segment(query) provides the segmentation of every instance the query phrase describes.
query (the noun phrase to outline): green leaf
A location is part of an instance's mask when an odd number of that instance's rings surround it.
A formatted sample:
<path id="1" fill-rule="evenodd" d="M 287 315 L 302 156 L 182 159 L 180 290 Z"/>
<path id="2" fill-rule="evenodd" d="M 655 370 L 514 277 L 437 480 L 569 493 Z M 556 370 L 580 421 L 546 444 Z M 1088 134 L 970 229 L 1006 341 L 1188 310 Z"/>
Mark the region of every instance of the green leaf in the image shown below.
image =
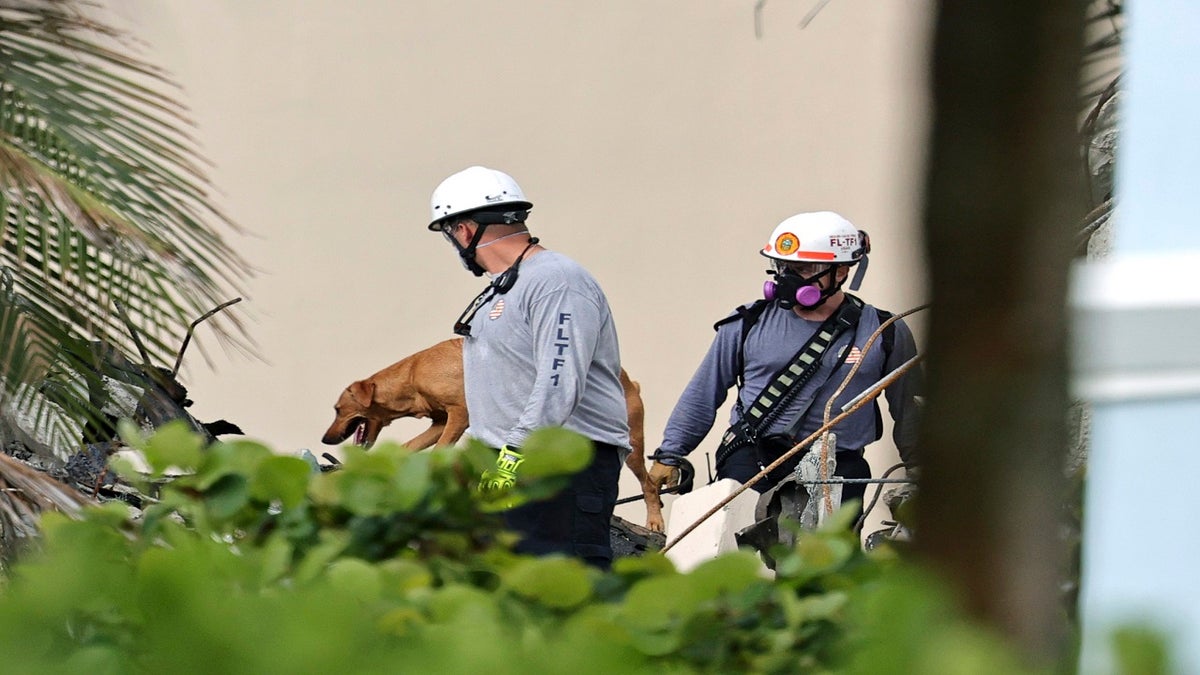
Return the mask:
<path id="1" fill-rule="evenodd" d="M 463 616 L 470 616 L 477 619 L 488 619 L 493 626 L 498 618 L 497 604 L 490 594 L 482 590 L 462 584 L 454 583 L 443 587 L 428 598 L 427 610 L 432 621 L 440 623 L 447 623 Z"/>
<path id="2" fill-rule="evenodd" d="M 331 529 L 320 532 L 318 544 L 309 549 L 296 568 L 295 576 L 298 582 L 308 582 L 318 577 L 324 569 L 344 551 L 345 551 L 350 540 L 350 535 L 344 531 Z"/>
<path id="3" fill-rule="evenodd" d="M 806 621 L 835 620 L 845 608 L 849 601 L 849 596 L 842 592 L 831 592 L 799 598 L 794 605 L 795 614 L 789 618 L 794 621 L 793 625 L 797 626 Z M 790 598 L 794 596 L 784 594 L 780 594 Z"/>
<path id="4" fill-rule="evenodd" d="M 245 475 L 230 473 L 223 476 L 210 486 L 203 497 L 209 515 L 218 521 L 225 521 L 231 519 L 241 511 L 249 502 L 249 483 Z"/>
<path id="5" fill-rule="evenodd" d="M 1111 642 L 1117 661 L 1120 665 L 1119 672 L 1149 675 L 1165 675 L 1177 671 L 1172 665 L 1171 655 L 1165 635 L 1160 631 L 1144 625 L 1131 625 L 1122 626 L 1112 631 Z"/>
<path id="6" fill-rule="evenodd" d="M 379 630 L 385 634 L 403 638 L 413 635 L 422 625 L 427 623 L 425 616 L 414 607 L 402 606 L 386 612 L 379 620 Z"/>
<path id="7" fill-rule="evenodd" d="M 792 552 L 782 557 L 776 567 L 777 578 L 803 582 L 836 570 L 846 563 L 860 549 L 853 543 L 848 541 L 839 533 L 818 532 L 802 533 Z"/>
<path id="8" fill-rule="evenodd" d="M 651 656 L 665 656 L 679 650 L 684 643 L 685 637 L 682 626 L 672 626 L 664 625 L 656 628 L 637 630 L 633 630 L 630 635 L 630 643 L 642 653 Z"/>
<path id="9" fill-rule="evenodd" d="M 213 444 L 205 451 L 203 460 L 193 479 L 183 483 L 192 485 L 201 490 L 206 490 L 213 484 L 228 475 L 237 474 L 245 477 L 253 474 L 260 462 L 274 456 L 270 450 L 261 444 L 250 441 L 240 440 L 228 442 L 218 442 Z"/>
<path id="10" fill-rule="evenodd" d="M 332 562 L 327 571 L 327 575 L 331 584 L 340 594 L 347 595 L 362 602 L 369 602 L 377 599 L 382 589 L 382 582 L 380 572 L 372 565 L 364 561 L 351 558 L 346 558 Z"/>
<path id="11" fill-rule="evenodd" d="M 282 578 L 289 571 L 293 551 L 293 547 L 286 537 L 279 535 L 273 535 L 264 543 L 260 554 L 261 560 L 261 570 L 259 576 L 259 583 L 264 585 L 272 583 Z"/>
<path id="12" fill-rule="evenodd" d="M 699 605 L 705 593 L 687 577 L 682 575 L 649 578 L 639 582 L 631 588 L 620 609 L 620 623 L 629 629 L 631 643 L 642 652 L 649 655 L 665 655 L 678 649 L 683 642 L 685 624 Z"/>
<path id="13" fill-rule="evenodd" d="M 161 475 L 169 468 L 174 467 L 183 471 L 193 470 L 201 464 L 203 456 L 203 439 L 197 434 L 182 420 L 173 420 L 160 427 L 146 442 L 144 453 L 145 457 L 155 474 Z"/>
<path id="14" fill-rule="evenodd" d="M 341 478 L 339 482 L 341 505 L 353 514 L 366 516 L 380 515 L 389 511 L 387 507 L 390 483 L 385 477 L 362 472 L 354 473 L 347 471 Z"/>
<path id="15" fill-rule="evenodd" d="M 431 488 L 431 456 L 427 453 L 415 453 L 403 458 L 393 481 L 395 490 L 393 501 L 394 508 L 403 511 L 410 510 L 422 500 Z"/>
<path id="16" fill-rule="evenodd" d="M 68 656 L 64 664 L 64 672 L 71 672 L 99 674 L 111 673 L 115 674 L 128 672 L 128 656 L 125 651 L 114 645 L 93 645 L 84 646 Z"/>
<path id="17" fill-rule="evenodd" d="M 703 590 L 704 595 L 711 597 L 724 593 L 738 593 L 751 586 L 768 583 L 767 572 L 755 553 L 740 550 L 726 553 L 699 565 L 686 576 L 691 578 L 690 583 Z"/>
<path id="18" fill-rule="evenodd" d="M 312 472 L 310 467 L 304 460 L 297 457 L 281 456 L 273 456 L 263 460 L 257 467 L 250 485 L 250 493 L 254 498 L 267 502 L 278 500 L 286 508 L 295 507 L 303 501 L 307 490 L 308 482 Z"/>
<path id="19" fill-rule="evenodd" d="M 574 607 L 586 601 L 591 596 L 591 583 L 587 570 L 580 561 L 561 557 L 549 557 L 525 560 L 506 575 L 503 584 L 505 588 L 518 595 L 535 601 L 548 607 L 563 609 Z"/>
<path id="20" fill-rule="evenodd" d="M 131 515 L 129 506 L 121 502 L 105 502 L 87 509 L 86 514 L 87 520 L 114 529 L 119 529 L 128 523 Z"/>
<path id="21" fill-rule="evenodd" d="M 364 448 L 353 446 L 347 446 L 342 449 L 343 462 L 341 471 L 351 474 L 361 474 L 390 477 L 396 466 L 397 461 L 395 457 L 386 453 L 367 452 Z"/>
<path id="22" fill-rule="evenodd" d="M 127 445 L 135 449 L 144 450 L 146 446 L 147 436 L 137 424 L 133 420 L 126 418 L 120 418 L 117 423 L 117 429 L 120 439 Z"/>
<path id="23" fill-rule="evenodd" d="M 852 501 L 841 505 L 824 523 L 819 530 L 821 532 L 836 534 L 848 532 L 852 527 L 858 517 L 858 509 L 861 504 L 861 500 L 852 500 Z"/>
<path id="24" fill-rule="evenodd" d="M 322 473 L 310 477 L 308 493 L 314 504 L 326 506 L 334 506 L 340 503 L 341 488 L 340 483 L 342 475 L 341 470 L 329 473 Z"/>
<path id="25" fill-rule="evenodd" d="M 621 557 L 614 560 L 612 569 L 615 573 L 625 576 L 665 575 L 678 573 L 673 562 L 663 554 L 655 552 L 639 556 Z"/>
<path id="26" fill-rule="evenodd" d="M 517 485 L 506 493 L 501 493 L 499 498 L 485 501 L 486 510 L 503 510 L 520 506 L 526 503 L 549 498 L 559 493 L 570 484 L 570 475 L 554 475 L 534 479 L 526 477 L 523 481 L 519 475 Z"/>
<path id="27" fill-rule="evenodd" d="M 497 454 L 494 449 L 489 448 L 477 439 L 471 438 L 459 454 L 467 465 L 466 470 L 475 477 L 495 467 Z M 434 449 L 435 455 L 443 455 L 455 451 L 452 449 Z"/>
<path id="28" fill-rule="evenodd" d="M 535 431 L 529 436 L 521 451 L 524 456 L 524 461 L 517 470 L 518 480 L 573 474 L 578 472 L 590 464 L 594 453 L 593 445 L 588 439 L 574 432 L 561 428 L 543 428 Z"/>
<path id="29" fill-rule="evenodd" d="M 411 560 L 401 559 L 390 559 L 378 563 L 379 568 L 387 574 L 389 584 L 404 593 L 420 589 L 427 589 L 433 587 L 435 579 L 428 566 Z"/>
<path id="30" fill-rule="evenodd" d="M 108 457 L 108 468 L 123 480 L 135 485 L 140 485 L 149 481 L 148 480 L 140 465 L 134 463 L 130 457 L 125 453 L 118 453 Z"/>

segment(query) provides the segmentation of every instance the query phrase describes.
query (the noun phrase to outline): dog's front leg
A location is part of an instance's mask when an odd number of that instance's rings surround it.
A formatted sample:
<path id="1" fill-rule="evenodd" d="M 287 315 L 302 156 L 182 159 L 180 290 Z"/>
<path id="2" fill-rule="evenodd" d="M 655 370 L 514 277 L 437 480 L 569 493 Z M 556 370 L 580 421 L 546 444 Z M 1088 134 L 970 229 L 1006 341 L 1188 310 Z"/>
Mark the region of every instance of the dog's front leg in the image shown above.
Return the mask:
<path id="1" fill-rule="evenodd" d="M 465 407 L 455 407 L 447 408 L 447 418 L 441 436 L 438 440 L 438 445 L 447 446 L 455 444 L 465 431 L 468 425 L 468 414 Z"/>
<path id="2" fill-rule="evenodd" d="M 627 457 L 626 464 L 637 478 L 642 491 L 647 514 L 646 521 L 646 527 L 652 531 L 657 532 L 665 532 L 665 524 L 662 514 L 663 502 L 656 487 L 651 484 L 642 454 L 636 450 Z"/>
<path id="3" fill-rule="evenodd" d="M 435 420 L 428 429 L 404 444 L 408 448 L 415 451 L 427 448 L 434 444 L 442 434 L 446 425 L 445 421 Z"/>
<path id="4" fill-rule="evenodd" d="M 663 502 L 657 490 L 647 482 L 643 484 L 643 495 L 647 513 L 646 527 L 653 532 L 665 532 L 665 523 L 662 512 L 663 506 Z"/>
<path id="5" fill-rule="evenodd" d="M 650 482 L 645 464 L 644 404 L 640 394 L 640 386 L 622 369 L 620 375 L 625 396 L 632 453 L 627 457 L 626 464 L 636 477 L 643 493 L 643 498 L 646 509 L 646 527 L 655 532 L 665 532 L 665 524 L 662 513 L 663 503 L 658 491 Z"/>

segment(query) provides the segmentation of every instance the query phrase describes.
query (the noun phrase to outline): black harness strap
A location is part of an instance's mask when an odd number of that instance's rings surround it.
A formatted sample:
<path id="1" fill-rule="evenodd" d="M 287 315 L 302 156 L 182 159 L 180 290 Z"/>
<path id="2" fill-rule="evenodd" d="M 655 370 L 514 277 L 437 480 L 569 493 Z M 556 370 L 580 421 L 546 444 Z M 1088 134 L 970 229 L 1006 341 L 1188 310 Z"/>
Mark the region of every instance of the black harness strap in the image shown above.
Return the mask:
<path id="1" fill-rule="evenodd" d="M 863 306 L 862 300 L 847 294 L 847 301 L 821 325 L 790 361 L 775 374 L 748 411 L 743 409 L 739 393 L 736 403 L 739 415 L 739 422 L 726 431 L 717 454 L 718 465 L 727 454 L 739 448 L 757 444 L 759 431 L 767 428 L 771 422 L 784 408 L 784 403 L 796 394 L 818 369 L 823 355 L 841 334 L 857 325 Z M 743 386 L 742 364 L 745 339 L 753 323 L 747 319 L 757 320 L 765 306 L 759 307 L 755 304 L 741 312 L 743 340 L 739 350 L 738 392 Z"/>
<path id="2" fill-rule="evenodd" d="M 824 353 L 845 331 L 856 326 L 861 315 L 863 303 L 857 297 L 846 295 L 846 301 L 817 330 L 812 337 L 797 353 L 790 362 L 776 374 L 743 416 L 754 432 L 767 428 L 769 424 L 783 409 L 782 402 L 792 397 L 815 374 Z"/>
<path id="3" fill-rule="evenodd" d="M 714 329 L 734 321 L 741 321 L 741 339 L 737 355 L 737 370 L 736 381 L 739 393 L 736 403 L 739 421 L 726 431 L 717 450 L 716 459 L 718 466 L 732 451 L 757 445 L 759 431 L 765 429 L 785 407 L 784 403 L 796 394 L 815 373 L 821 356 L 842 332 L 830 337 L 824 347 L 816 347 L 812 342 L 837 324 L 830 324 L 844 310 L 852 313 L 845 328 L 854 329 L 861 314 L 864 303 L 855 296 L 846 293 L 848 302 L 842 305 L 837 313 L 824 323 L 787 366 L 779 371 L 750 408 L 758 413 L 753 417 L 742 406 L 740 393 L 744 385 L 744 348 L 749 333 L 771 301 L 760 300 L 746 306 L 740 306 L 730 315 L 715 324 Z M 882 345 L 885 361 L 891 356 L 895 342 L 896 329 L 893 323 L 882 331 Z M 876 428 L 876 441 L 882 436 L 883 425 L 880 411 L 877 402 L 875 406 Z M 892 313 L 876 308 L 880 324 L 891 317 Z M 843 351 L 833 369 L 835 371 L 843 364 L 850 347 Z M 787 431 L 791 437 L 805 416 L 801 416 Z M 793 379 L 790 385 L 785 382 L 787 378 Z M 798 376 L 795 371 L 798 366 L 801 370 Z"/>
<path id="4" fill-rule="evenodd" d="M 885 363 L 893 351 L 895 339 L 895 326 L 891 324 L 885 328 L 881 336 Z M 784 435 L 790 439 L 800 438 L 800 431 L 807 417 L 808 409 L 798 416 L 789 427 L 785 430 Z M 881 412 L 877 399 L 873 403 L 875 419 L 876 441 L 882 439 L 883 427 L 883 421 Z M 854 346 L 852 341 L 841 353 L 832 371 L 836 372 L 845 362 L 849 352 Z M 892 313 L 885 310 L 876 309 L 881 324 L 892 317 Z"/>
<path id="5" fill-rule="evenodd" d="M 757 322 L 771 301 L 761 299 L 747 306 L 740 306 L 735 309 L 734 313 L 713 324 L 714 331 L 725 324 L 735 321 L 741 321 L 741 337 L 739 349 L 737 353 L 737 368 L 736 383 L 740 390 L 744 383 L 744 346 L 749 333 L 752 328 Z M 896 329 L 892 323 L 885 328 L 882 334 L 882 347 L 885 358 L 889 357 L 893 351 Z M 879 320 L 881 324 L 893 316 L 891 312 L 876 308 Z"/>
<path id="6" fill-rule="evenodd" d="M 714 330 L 725 324 L 735 321 L 741 321 L 741 336 L 737 356 L 737 365 L 736 384 L 740 392 L 744 384 L 744 346 L 750 331 L 757 322 L 770 303 L 767 299 L 760 299 L 748 306 L 738 306 L 733 314 L 717 322 L 713 326 Z"/>

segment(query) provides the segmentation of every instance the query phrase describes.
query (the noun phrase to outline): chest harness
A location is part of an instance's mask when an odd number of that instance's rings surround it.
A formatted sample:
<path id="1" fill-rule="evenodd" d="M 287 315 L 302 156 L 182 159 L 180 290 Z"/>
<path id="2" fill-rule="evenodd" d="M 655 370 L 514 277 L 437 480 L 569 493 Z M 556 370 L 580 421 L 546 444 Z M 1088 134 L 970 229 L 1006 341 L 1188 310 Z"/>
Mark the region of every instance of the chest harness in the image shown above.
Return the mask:
<path id="1" fill-rule="evenodd" d="M 733 321 L 741 320 L 741 338 L 736 358 L 738 396 L 735 403 L 739 420 L 726 431 L 717 450 L 715 459 L 718 466 L 733 452 L 749 447 L 759 448 L 762 435 L 782 412 L 786 406 L 813 376 L 819 368 L 822 356 L 844 333 L 857 327 L 864 305 L 863 300 L 846 293 L 846 300 L 815 332 L 790 361 L 776 373 L 748 409 L 742 404 L 741 393 L 744 386 L 745 343 L 750 331 L 760 318 L 771 301 L 759 300 L 749 306 L 739 306 L 735 314 L 715 324 L 714 329 Z M 894 328 L 888 325 L 883 334 L 883 346 L 885 353 L 890 355 L 894 341 Z M 807 414 L 802 412 L 787 430 L 787 440 L 792 440 Z M 833 368 L 834 373 L 844 362 L 852 346 L 847 346 L 842 352 Z M 877 310 L 881 322 L 892 316 L 888 312 Z M 880 413 L 876 405 L 877 429 L 882 429 Z"/>

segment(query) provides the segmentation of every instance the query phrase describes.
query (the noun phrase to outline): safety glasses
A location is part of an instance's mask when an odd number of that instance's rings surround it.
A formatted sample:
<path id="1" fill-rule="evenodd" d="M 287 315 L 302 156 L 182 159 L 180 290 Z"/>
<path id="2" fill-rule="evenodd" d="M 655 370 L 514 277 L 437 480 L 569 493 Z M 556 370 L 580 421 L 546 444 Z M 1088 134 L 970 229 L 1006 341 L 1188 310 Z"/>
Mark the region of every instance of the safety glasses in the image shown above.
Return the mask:
<path id="1" fill-rule="evenodd" d="M 781 269 L 777 268 L 779 272 L 788 271 L 806 278 L 810 278 L 818 275 L 828 270 L 831 266 L 827 263 L 799 262 L 787 261 L 780 264 Z"/>

